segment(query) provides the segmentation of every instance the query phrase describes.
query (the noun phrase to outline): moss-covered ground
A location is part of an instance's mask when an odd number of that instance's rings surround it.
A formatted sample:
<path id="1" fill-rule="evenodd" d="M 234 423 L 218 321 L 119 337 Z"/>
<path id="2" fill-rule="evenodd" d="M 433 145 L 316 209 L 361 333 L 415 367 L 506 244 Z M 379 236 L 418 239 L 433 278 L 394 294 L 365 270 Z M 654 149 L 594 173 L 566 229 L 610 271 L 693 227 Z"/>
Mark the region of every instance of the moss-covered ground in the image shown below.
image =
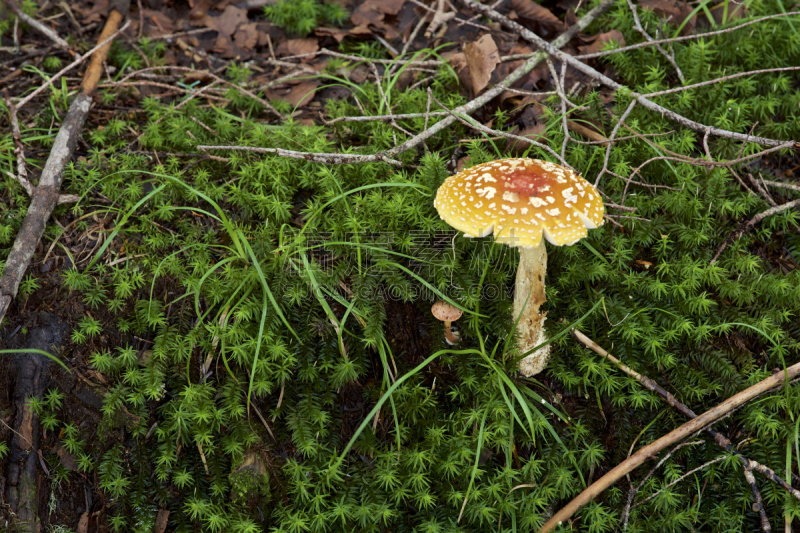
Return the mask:
<path id="1" fill-rule="evenodd" d="M 389 122 L 276 121 L 262 105 L 232 86 L 217 100 L 143 98 L 131 87 L 105 88 L 98 106 L 108 119 L 87 124 L 77 158 L 68 165 L 63 192 L 80 196 L 82 201 L 57 208 L 24 284 L 0 331 L 4 339 L 34 311 L 52 308 L 74 326 L 63 361 L 104 393 L 95 424 L 80 424 L 67 376 L 54 369 L 51 391 L 37 406 L 47 429 L 46 449 L 55 496 L 94 487 L 98 527 L 140 532 L 153 531 L 159 510 L 169 510 L 169 531 L 320 533 L 337 531 L 424 532 L 534 531 L 559 507 L 638 448 L 687 421 L 680 413 L 567 334 L 575 326 L 631 367 L 655 380 L 698 414 L 800 358 L 800 242 L 796 209 L 770 215 L 710 261 L 738 224 L 771 207 L 766 199 L 743 188 L 732 172 L 770 181 L 792 181 L 799 162 L 788 149 L 726 168 L 661 159 L 643 166 L 634 185 L 607 173 L 598 184 L 607 201 L 631 207 L 572 247 L 548 247 L 547 324 L 554 355 L 544 374 L 526 380 L 516 370 L 511 310 L 518 253 L 489 239 L 464 239 L 441 220 L 432 205 L 436 189 L 465 156 L 467 166 L 511 155 L 505 139 L 490 140 L 459 122 L 426 140 L 425 146 L 397 155 L 401 168 L 385 162 L 331 165 L 245 151 L 198 152 L 196 145 L 235 145 L 325 153 L 375 154 L 409 138 Z M 761 524 L 739 462 L 701 433 L 647 476 L 655 460 L 603 493 L 560 530 L 620 531 L 630 486 L 638 486 L 626 531 L 757 531 Z M 748 76 L 656 98 L 660 104 L 702 124 L 778 139 L 800 139 L 800 79 L 795 71 Z M 800 65 L 800 19 L 788 16 L 715 37 L 672 44 L 688 85 L 743 71 Z M 753 401 L 716 425 L 743 453 L 787 478 L 798 475 L 800 386 L 793 384 Z M 452 68 L 442 63 L 427 86 L 401 90 L 381 65 L 381 86 L 347 80 L 353 61 L 334 58 L 320 75 L 321 83 L 346 87 L 349 96 L 322 102 L 324 118 L 386 114 L 420 113 L 428 104 L 428 92 L 451 109 L 469 100 Z M 643 137 L 620 140 L 611 148 L 608 169 L 624 177 L 647 160 L 671 152 L 703 159 L 702 135 L 637 106 L 624 123 Z M 592 61 L 635 91 L 649 93 L 681 85 L 665 57 L 650 46 Z M 30 200 L 5 170 L 14 172 L 13 140 L 6 120 L 0 138 L 0 260 L 6 258 Z M 41 166 L 71 96 L 59 86 L 23 124 L 32 167 Z M 575 116 L 608 135 L 630 102 L 629 95 L 595 89 L 574 93 Z M 800 521 L 800 503 L 772 482 L 757 478 L 772 527 Z M 569 143 L 565 159 L 591 182 L 603 167 L 606 146 Z M 429 306 L 445 297 L 463 307 L 459 346 L 448 346 Z M 119 70 L 140 67 L 142 52 L 156 65 L 164 59 L 163 43 L 143 42 L 138 52 L 122 42 L 114 45 L 109 64 Z M 619 29 L 628 44 L 639 42 L 626 2 L 618 2 L 586 31 L 589 35 Z M 714 161 L 732 160 L 763 148 L 712 135 L 707 142 Z M 558 96 L 545 102 L 546 143 L 560 153 L 563 137 Z M 474 117 L 498 130 L 511 128 L 517 109 L 494 104 Z M 747 18 L 791 10 L 784 1 L 747 1 Z M 254 73 L 235 61 L 219 75 L 245 85 Z M 416 134 L 443 117 L 397 119 L 403 129 Z M 78 472 L 67 471 L 52 448 L 57 441 L 77 460 Z M 798 197 L 790 189 L 769 189 L 777 205 Z M 360 45 L 373 58 L 392 60 L 383 47 Z M 524 155 L 554 161 L 552 154 L 532 146 Z M 641 10 L 644 25 L 657 27 L 657 15 Z M 277 110 L 291 116 L 292 105 L 276 103 Z"/>

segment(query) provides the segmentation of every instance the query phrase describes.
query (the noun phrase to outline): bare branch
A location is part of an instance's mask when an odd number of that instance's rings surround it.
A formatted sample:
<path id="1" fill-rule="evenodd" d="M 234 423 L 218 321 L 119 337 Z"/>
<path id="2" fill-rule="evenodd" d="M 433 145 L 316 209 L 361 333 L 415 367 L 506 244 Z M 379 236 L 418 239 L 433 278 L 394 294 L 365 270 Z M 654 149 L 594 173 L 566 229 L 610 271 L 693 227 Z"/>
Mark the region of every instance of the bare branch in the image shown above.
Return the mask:
<path id="1" fill-rule="evenodd" d="M 376 154 L 368 155 L 344 154 L 317 154 L 279 149 L 271 149 L 236 146 L 202 146 L 203 150 L 222 149 L 241 150 L 275 154 L 312 161 L 336 164 L 384 161 L 394 164 L 400 164 L 394 158 L 399 154 L 411 149 L 448 127 L 457 120 L 457 116 L 471 113 L 485 105 L 538 65 L 548 54 L 539 52 L 509 74 L 504 80 L 469 102 L 450 111 L 452 114 L 435 123 L 421 133 L 390 149 Z M 603 0 L 598 6 L 591 10 L 554 41 L 552 45 L 558 48 L 563 46 L 579 33 L 588 27 L 592 22 L 612 5 L 613 0 Z M 343 55 L 325 50 L 326 53 L 339 57 Z M 362 57 L 355 60 L 363 61 Z"/>
<path id="2" fill-rule="evenodd" d="M 401 162 L 387 157 L 386 152 L 376 154 L 364 155 L 341 153 L 316 153 L 295 151 L 278 148 L 266 148 L 239 146 L 223 146 L 201 145 L 196 148 L 203 151 L 212 150 L 224 150 L 245 151 L 276 154 L 284 157 L 307 160 L 306 161 L 331 164 L 343 164 L 362 163 L 382 161 L 398 166 L 402 166 Z"/>
<path id="3" fill-rule="evenodd" d="M 631 96 L 641 105 L 693 130 L 704 132 L 708 126 L 695 122 L 651 101 L 646 97 L 618 83 L 572 56 L 561 51 L 534 33 L 496 11 L 473 0 L 460 0 L 466 5 L 498 21 L 516 32 L 525 39 L 533 43 L 550 55 L 568 64 L 572 67 L 597 80 L 613 89 L 630 91 Z M 770 146 L 784 145 L 786 141 L 752 136 L 711 127 L 710 133 L 718 136 L 757 143 Z"/>
<path id="4" fill-rule="evenodd" d="M 795 207 L 800 206 L 800 198 L 771 208 L 757 215 L 750 220 L 740 225 L 723 243 L 717 251 L 709 264 L 714 264 L 721 254 L 728 246 L 739 238 L 759 222 L 769 216 Z"/>
<path id="5" fill-rule="evenodd" d="M 39 32 L 51 40 L 56 46 L 65 50 L 70 50 L 70 45 L 53 30 L 23 12 L 16 4 L 13 0 L 3 0 L 6 5 L 12 10 L 17 17 L 30 26 L 34 28 Z"/>
<path id="6" fill-rule="evenodd" d="M 703 33 L 644 42 L 612 50 L 580 55 L 574 57 L 582 60 L 600 57 L 656 45 L 667 44 L 689 40 L 703 39 L 709 37 L 729 33 L 766 20 L 790 16 L 800 15 L 800 11 L 789 12 L 761 17 L 741 24 L 724 29 Z M 501 58 L 503 61 L 508 60 L 505 58 Z"/>
<path id="7" fill-rule="evenodd" d="M 636 5 L 630 0 L 626 0 L 631 11 L 634 21 L 634 28 L 645 37 L 646 41 L 654 45 L 659 52 L 673 65 L 679 78 L 682 83 L 685 83 L 685 79 L 682 72 L 674 58 L 674 52 L 668 53 L 662 48 L 660 44 L 654 42 L 654 40 L 644 29 L 639 18 Z"/>
<path id="8" fill-rule="evenodd" d="M 99 43 L 93 48 L 85 54 L 81 56 L 77 56 L 75 60 L 53 76 L 46 82 L 27 96 L 21 99 L 17 104 L 18 109 L 24 106 L 36 96 L 47 88 L 69 71 L 76 67 L 92 56 L 96 52 L 112 41 L 115 37 L 126 29 L 130 25 L 131 21 L 129 20 L 120 28 L 110 36 Z"/>

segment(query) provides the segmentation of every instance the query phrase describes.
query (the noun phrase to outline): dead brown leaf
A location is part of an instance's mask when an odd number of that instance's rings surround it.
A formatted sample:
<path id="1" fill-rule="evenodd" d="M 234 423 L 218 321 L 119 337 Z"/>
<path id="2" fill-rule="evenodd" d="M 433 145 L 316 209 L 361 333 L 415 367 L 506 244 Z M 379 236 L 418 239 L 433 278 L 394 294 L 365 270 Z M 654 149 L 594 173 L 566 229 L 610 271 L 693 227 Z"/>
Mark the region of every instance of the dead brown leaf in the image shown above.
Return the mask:
<path id="1" fill-rule="evenodd" d="M 471 82 L 474 95 L 478 95 L 488 84 L 492 74 L 500 60 L 499 50 L 491 35 L 486 34 L 475 42 L 464 45 L 464 54 L 466 63 L 469 69 Z"/>
<path id="2" fill-rule="evenodd" d="M 215 17 L 208 15 L 204 18 L 205 25 L 209 28 L 217 31 L 220 35 L 229 36 L 233 35 L 239 25 L 248 22 L 246 9 L 239 8 L 232 5 L 228 5 L 220 16 Z"/>
<path id="3" fill-rule="evenodd" d="M 510 0 L 509 9 L 515 11 L 518 16 L 532 21 L 537 23 L 559 28 L 564 24 L 548 9 L 538 4 L 532 0 Z"/>
<path id="4" fill-rule="evenodd" d="M 91 3 L 91 7 L 78 3 L 73 3 L 71 8 L 82 16 L 82 24 L 87 25 L 93 22 L 98 22 L 102 21 L 107 17 L 109 10 L 109 0 L 96 0 Z"/>
<path id="5" fill-rule="evenodd" d="M 60 444 L 56 443 L 52 448 L 58 456 L 61 462 L 62 466 L 68 470 L 75 472 L 79 470 L 78 464 L 74 457 Z"/>
<path id="6" fill-rule="evenodd" d="M 746 5 L 743 3 L 732 3 L 728 3 L 727 16 L 725 22 L 745 17 L 747 13 Z M 716 5 L 710 9 L 711 13 L 717 24 L 723 24 L 723 17 L 725 14 L 725 2 Z"/>
<path id="7" fill-rule="evenodd" d="M 623 34 L 617 29 L 607 32 L 595 35 L 584 40 L 588 42 L 593 42 L 590 45 L 578 47 L 581 54 L 592 54 L 602 51 L 607 43 L 613 41 L 617 43 L 619 47 L 624 47 L 626 43 Z"/>
<path id="8" fill-rule="evenodd" d="M 314 30 L 315 34 L 321 37 L 330 36 L 334 38 L 338 42 L 342 42 L 345 37 L 367 37 L 372 35 L 372 33 L 366 25 L 361 25 L 350 29 L 319 27 Z"/>
<path id="9" fill-rule="evenodd" d="M 297 84 L 288 85 L 284 88 L 279 88 L 267 91 L 267 96 L 270 100 L 277 99 L 283 100 L 295 107 L 300 107 L 306 105 L 313 99 L 320 84 L 318 80 L 304 80 Z"/>
<path id="10" fill-rule="evenodd" d="M 319 44 L 316 38 L 301 38 L 299 39 L 291 39 L 283 41 L 276 49 L 276 54 L 279 56 L 292 56 L 316 53 L 319 49 Z"/>
<path id="11" fill-rule="evenodd" d="M 179 29 L 174 20 L 169 17 L 162 11 L 143 9 L 143 13 L 146 29 L 145 34 L 148 36 L 155 36 L 173 33 Z"/>
<path id="12" fill-rule="evenodd" d="M 602 134 L 593 129 L 573 120 L 568 120 L 567 125 L 569 130 L 593 141 L 598 142 L 607 142 L 609 139 Z"/>
<path id="13" fill-rule="evenodd" d="M 164 533 L 167 527 L 170 513 L 170 511 L 166 509 L 162 509 L 157 513 L 155 529 L 155 533 Z"/>
<path id="14" fill-rule="evenodd" d="M 663 18 L 668 18 L 670 23 L 676 26 L 680 26 L 691 14 L 693 9 L 687 2 L 679 0 L 640 0 L 640 4 L 642 8 L 654 11 L 656 14 Z M 694 31 L 697 17 L 695 15 L 685 23 L 680 35 L 691 35 Z"/>
<path id="15" fill-rule="evenodd" d="M 258 23 L 250 23 L 246 24 L 242 24 L 234 33 L 234 42 L 238 47 L 251 50 L 259 44 L 259 39 L 260 35 L 258 29 L 257 30 Z"/>
<path id="16" fill-rule="evenodd" d="M 366 0 L 360 4 L 351 16 L 351 22 L 356 26 L 367 26 L 372 25 L 382 30 L 388 39 L 394 39 L 400 36 L 396 29 L 384 22 L 385 15 L 398 15 L 406 0 Z"/>
<path id="17" fill-rule="evenodd" d="M 81 514 L 78 525 L 76 531 L 78 533 L 88 533 L 89 519 L 88 511 Z"/>

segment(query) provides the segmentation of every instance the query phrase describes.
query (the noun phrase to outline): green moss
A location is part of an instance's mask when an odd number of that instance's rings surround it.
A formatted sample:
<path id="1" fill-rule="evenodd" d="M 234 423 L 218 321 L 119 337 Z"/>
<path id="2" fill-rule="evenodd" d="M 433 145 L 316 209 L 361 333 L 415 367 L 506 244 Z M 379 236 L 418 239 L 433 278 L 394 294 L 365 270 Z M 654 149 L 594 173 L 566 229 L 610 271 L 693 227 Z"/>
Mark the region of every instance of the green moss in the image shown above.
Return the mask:
<path id="1" fill-rule="evenodd" d="M 280 0 L 279 2 L 264 7 L 264 13 L 271 22 L 280 27 L 284 28 L 290 32 L 301 36 L 305 36 L 318 26 L 328 24 L 335 24 L 340 25 L 348 16 L 347 12 L 343 7 L 336 3 L 321 2 L 317 0 Z"/>
<path id="2" fill-rule="evenodd" d="M 103 411 L 108 428 L 125 410 L 140 421 L 127 426 L 127 444 L 93 444 L 101 487 L 114 500 L 112 525 L 121 531 L 150 528 L 156 508 L 169 508 L 174 531 L 464 531 L 533 530 L 592 479 L 685 420 L 648 391 L 566 335 L 557 338 L 546 375 L 523 381 L 515 373 L 510 295 L 519 255 L 486 239 L 461 239 L 440 220 L 431 203 L 436 189 L 450 172 L 449 161 L 466 155 L 475 164 L 506 155 L 503 142 L 459 144 L 469 133 L 458 124 L 426 140 L 427 148 L 401 154 L 402 169 L 383 163 L 329 166 L 267 154 L 224 152 L 229 162 L 205 160 L 184 171 L 191 160 L 118 151 L 113 129 L 139 126 L 119 123 L 88 135 L 95 151 L 66 169 L 66 192 L 109 199 L 97 205 L 82 203 L 74 214 L 111 216 L 108 257 L 125 254 L 127 261 L 97 261 L 83 271 L 65 270 L 63 292 L 81 291 L 87 305 L 114 308 L 102 327 L 151 340 L 146 358 L 126 344 L 90 355 L 90 363 L 112 382 Z M 548 249 L 548 325 L 552 339 L 586 314 L 578 327 L 633 368 L 655 379 L 698 413 L 798 358 L 800 279 L 793 262 L 800 251 L 794 210 L 768 217 L 709 264 L 716 250 L 738 225 L 769 206 L 741 189 L 731 171 L 659 159 L 643 167 L 637 181 L 668 188 L 643 187 L 607 174 L 599 185 L 612 202 L 637 208 L 635 214 L 592 231 L 582 245 Z M 193 153 L 197 144 L 234 144 L 316 152 L 376 153 L 406 139 L 403 133 L 384 122 L 341 122 L 325 127 L 266 123 L 263 108 L 235 90 L 227 107 L 206 107 L 193 100 L 178 110 L 147 99 L 143 143 L 148 150 Z M 628 531 L 753 530 L 760 526 L 737 462 L 719 461 L 666 490 L 666 485 L 723 453 L 711 441 L 680 449 L 645 482 L 635 501 L 665 490 L 632 512 Z M 661 97 L 657 102 L 698 121 L 740 131 L 783 138 L 800 138 L 793 76 L 766 74 Z M 797 37 L 789 22 L 781 20 L 702 41 L 675 44 L 676 57 L 691 83 L 727 73 L 799 63 Z M 800 408 L 800 389 L 794 384 L 740 410 L 714 428 L 746 442 L 744 453 L 784 474 Z M 698 135 L 638 107 L 625 122 L 637 131 L 658 136 L 618 141 L 610 152 L 609 169 L 622 176 L 668 150 L 700 157 Z M 650 93 L 674 84 L 671 66 L 653 49 L 645 48 L 606 58 L 633 90 Z M 621 484 L 584 509 L 576 526 L 588 531 L 617 530 L 629 487 Z M 469 310 L 458 324 L 463 340 L 458 352 L 449 351 L 429 310 L 432 299 L 446 296 Z M 623 90 L 609 109 L 598 92 L 574 99 L 608 133 L 630 101 Z M 569 144 L 566 159 L 592 182 L 604 164 L 605 146 Z M 395 114 L 420 112 L 429 101 L 425 89 L 402 92 L 384 83 Z M 464 102 L 452 73 L 442 68 L 430 86 L 435 97 L 452 108 Z M 13 181 L 7 182 L 1 222 L 16 231 L 26 198 Z M 799 513 L 797 504 L 768 483 L 761 484 L 770 518 Z M 595 25 L 595 29 L 621 28 L 628 43 L 639 41 L 623 3 Z M 383 114 L 386 106 L 374 85 L 351 86 L 367 114 Z M 742 144 L 712 137 L 709 148 L 716 160 L 737 158 Z M 269 475 L 243 473 L 254 448 L 269 458 Z M 362 114 L 352 99 L 326 104 L 330 117 Z M 560 117 L 549 113 L 547 140 L 555 150 L 561 148 Z M 748 6 L 754 16 L 778 11 L 771 3 L 754 2 Z M 425 118 L 399 120 L 406 131 L 422 131 Z M 341 463 L 340 455 L 364 421 L 366 425 Z M 243 82 L 249 73 L 239 67 L 226 75 Z M 368 412 L 381 399 L 386 401 L 374 419 Z M 87 342 L 97 325 L 83 322 Z M 529 156 L 548 159 L 548 153 L 532 148 Z M 648 11 L 641 13 L 645 25 L 657 22 Z M 635 471 L 631 480 L 638 484 L 647 472 Z"/>

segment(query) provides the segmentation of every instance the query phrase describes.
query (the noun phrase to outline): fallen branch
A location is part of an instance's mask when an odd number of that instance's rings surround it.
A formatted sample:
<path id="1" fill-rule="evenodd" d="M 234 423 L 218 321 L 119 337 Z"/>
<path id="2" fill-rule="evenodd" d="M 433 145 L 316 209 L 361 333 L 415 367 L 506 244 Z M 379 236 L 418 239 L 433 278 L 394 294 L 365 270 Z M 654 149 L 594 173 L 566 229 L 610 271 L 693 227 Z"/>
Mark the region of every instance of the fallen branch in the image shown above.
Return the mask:
<path id="1" fill-rule="evenodd" d="M 728 246 L 739 238 L 756 224 L 768 216 L 784 211 L 791 208 L 800 206 L 800 199 L 797 199 L 771 208 L 757 215 L 748 221 L 742 224 L 728 236 L 709 263 L 714 264 L 722 253 Z"/>
<path id="2" fill-rule="evenodd" d="M 3 0 L 6 5 L 11 9 L 18 18 L 48 38 L 58 47 L 66 50 L 70 50 L 70 45 L 53 30 L 23 12 L 16 4 L 13 0 Z"/>
<path id="3" fill-rule="evenodd" d="M 793 12 L 782 13 L 761 17 L 741 24 L 724 29 L 709 32 L 643 42 L 611 50 L 579 55 L 574 57 L 582 60 L 596 58 L 646 47 L 673 43 L 688 40 L 704 39 L 708 37 L 729 33 L 747 26 L 768 20 L 783 17 L 800 15 L 800 11 L 791 11 Z M 510 56 L 506 56 L 518 59 L 521 57 Z M 500 60 L 509 60 L 505 57 Z"/>
<path id="4" fill-rule="evenodd" d="M 534 33 L 488 6 L 479 3 L 474 0 L 460 0 L 463 4 L 499 22 L 518 33 L 522 37 L 536 45 L 545 52 L 594 79 L 615 90 L 623 90 L 628 91 L 632 98 L 638 103 L 649 110 L 654 111 L 688 128 L 705 133 L 707 130 L 711 134 L 721 137 L 729 138 L 771 146 L 785 145 L 787 141 L 747 135 L 704 125 L 691 120 L 649 100 L 646 96 L 632 90 L 613 80 L 572 56 L 563 52 Z M 798 145 L 796 141 L 791 141 L 794 146 Z"/>
<path id="5" fill-rule="evenodd" d="M 630 0 L 626 0 L 631 11 L 634 21 L 634 28 L 643 35 L 647 42 L 656 47 L 656 48 L 672 65 L 675 69 L 678 76 L 681 82 L 685 84 L 685 78 L 675 59 L 674 52 L 669 53 L 660 46 L 645 30 L 642 26 L 638 14 L 636 5 Z"/>
<path id="6" fill-rule="evenodd" d="M 44 231 L 47 221 L 58 202 L 64 167 L 73 155 L 78 139 L 92 102 L 92 95 L 103 72 L 102 67 L 110 49 L 113 37 L 120 31 L 119 27 L 128 9 L 128 4 L 122 2 L 112 9 L 105 26 L 99 38 L 100 44 L 96 47 L 84 77 L 80 92 L 72 103 L 57 135 L 26 214 L 8 257 L 0 283 L 0 323 L 17 292 L 31 259 Z M 36 91 L 20 102 L 28 101 Z"/>
<path id="7" fill-rule="evenodd" d="M 341 154 L 319 154 L 271 148 L 269 149 L 238 146 L 203 146 L 197 148 L 204 150 L 239 150 L 279 154 L 283 156 L 330 164 L 361 163 L 384 161 L 388 162 L 398 155 L 416 146 L 448 127 L 457 120 L 456 116 L 472 113 L 498 96 L 515 82 L 528 73 L 547 57 L 547 53 L 539 52 L 531 57 L 499 83 L 468 103 L 451 110 L 451 115 L 432 125 L 419 134 L 392 148 L 375 154 L 367 155 Z M 547 46 L 557 49 L 567 44 L 572 38 L 585 29 L 613 4 L 613 0 L 603 0 L 598 6 L 588 12 L 572 26 Z M 338 57 L 343 55 L 324 50 L 317 53 L 325 52 Z"/>
<path id="8" fill-rule="evenodd" d="M 800 363 L 794 365 L 783 372 L 778 373 L 735 395 L 716 407 L 699 416 L 653 380 L 635 371 L 610 354 L 591 339 L 578 330 L 572 330 L 573 334 L 577 340 L 595 352 L 609 360 L 625 373 L 638 381 L 647 389 L 655 392 L 670 405 L 692 420 L 667 435 L 645 447 L 615 468 L 587 489 L 545 524 L 542 532 L 551 530 L 557 523 L 550 523 L 565 510 L 583 497 L 584 501 L 572 510 L 569 515 L 559 518 L 564 520 L 599 493 L 649 458 L 647 454 L 652 455 L 676 442 L 697 431 L 703 430 L 710 434 L 718 445 L 735 456 L 746 470 L 755 470 L 786 490 L 795 498 L 800 500 L 800 490 L 795 489 L 771 469 L 742 455 L 726 436 L 709 427 L 711 423 L 739 407 L 751 399 L 782 383 L 784 378 L 791 379 L 800 374 Z M 621 467 L 639 455 L 638 462 L 627 466 L 625 472 L 617 472 Z M 601 487 L 593 489 L 600 481 L 605 481 Z M 615 479 L 605 479 L 614 472 Z M 583 494 L 592 490 L 590 495 Z M 655 446 L 663 441 L 663 445 Z M 669 437 L 672 441 L 666 442 Z"/>

